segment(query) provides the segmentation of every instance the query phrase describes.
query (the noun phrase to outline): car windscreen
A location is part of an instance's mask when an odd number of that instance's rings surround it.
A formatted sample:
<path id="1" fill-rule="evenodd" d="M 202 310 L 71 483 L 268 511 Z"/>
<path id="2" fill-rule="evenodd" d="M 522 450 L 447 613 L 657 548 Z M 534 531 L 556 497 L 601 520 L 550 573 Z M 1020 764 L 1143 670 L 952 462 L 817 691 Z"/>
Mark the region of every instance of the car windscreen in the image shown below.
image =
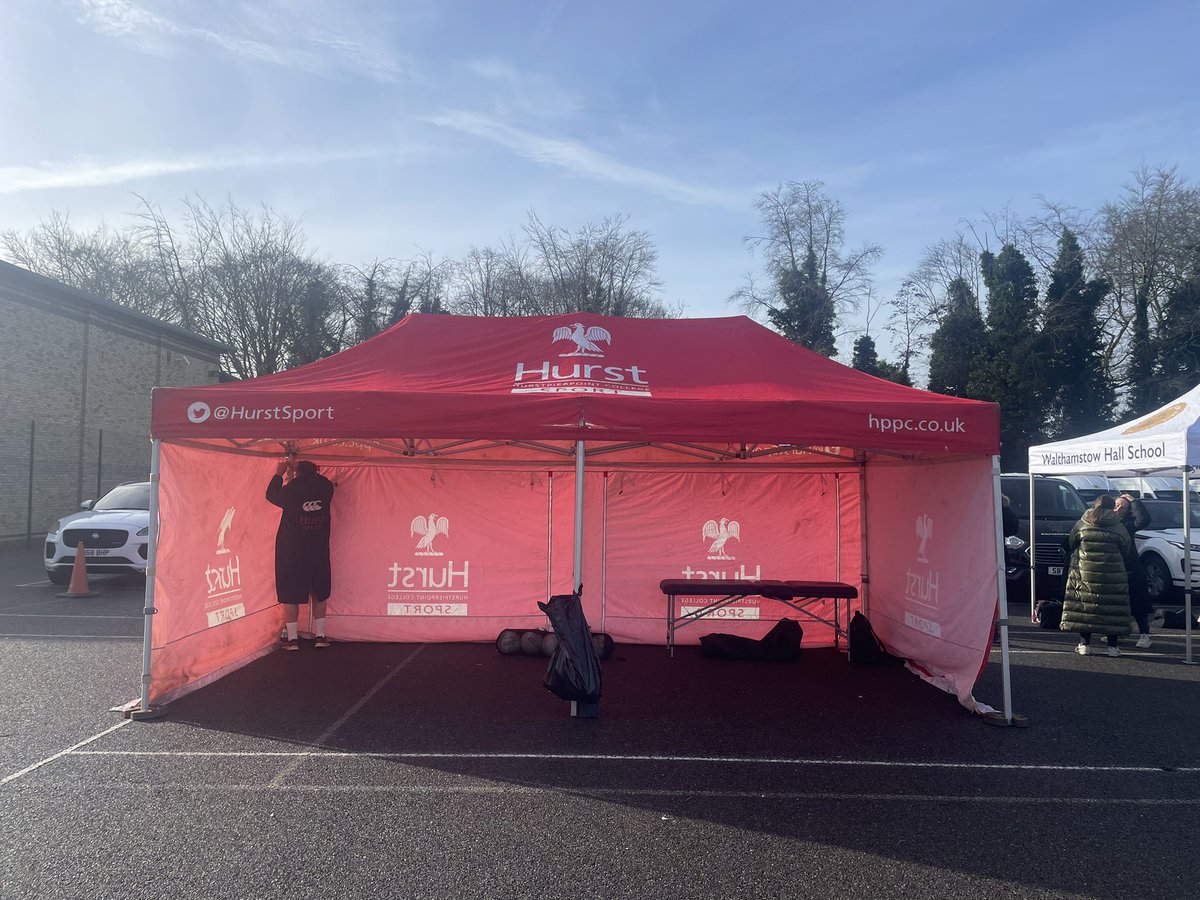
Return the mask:
<path id="1" fill-rule="evenodd" d="M 150 483 L 136 483 L 117 486 L 103 496 L 92 508 L 96 510 L 141 509 L 148 510 L 150 505 Z"/>
<path id="2" fill-rule="evenodd" d="M 1046 517 L 1077 519 L 1086 510 L 1087 505 L 1069 483 L 1048 479 L 1039 479 L 1034 480 L 1036 512 L 1039 518 Z M 1002 489 L 1009 498 L 1011 507 L 1019 519 L 1027 519 L 1029 515 L 1028 504 L 1028 482 L 1024 480 L 1006 479 L 1002 481 Z"/>
<path id="3" fill-rule="evenodd" d="M 1159 501 L 1142 501 L 1151 519 L 1147 529 L 1151 530 L 1160 529 L 1183 528 L 1183 507 L 1181 502 Z M 1189 509 L 1192 529 L 1196 530 L 1200 529 L 1200 508 L 1191 504 Z"/>

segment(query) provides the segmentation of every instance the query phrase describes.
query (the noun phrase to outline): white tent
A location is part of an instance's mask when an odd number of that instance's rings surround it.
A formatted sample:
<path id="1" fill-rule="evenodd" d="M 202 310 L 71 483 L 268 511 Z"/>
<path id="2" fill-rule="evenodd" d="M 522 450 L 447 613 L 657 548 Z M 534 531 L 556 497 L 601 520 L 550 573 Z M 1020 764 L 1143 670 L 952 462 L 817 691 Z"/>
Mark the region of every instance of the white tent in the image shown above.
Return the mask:
<path id="1" fill-rule="evenodd" d="M 1028 470 L 1030 474 L 1030 518 L 1035 518 L 1033 480 L 1035 475 L 1099 474 L 1114 476 L 1180 475 L 1183 480 L 1185 635 L 1185 663 L 1192 664 L 1192 573 L 1189 476 L 1194 466 L 1200 465 L 1200 385 L 1187 393 L 1147 415 L 1096 433 L 1058 442 L 1031 447 L 1028 454 Z M 1034 535 L 1031 527 L 1031 556 L 1035 556 Z M 1031 605 L 1034 601 L 1035 579 L 1031 579 Z"/>

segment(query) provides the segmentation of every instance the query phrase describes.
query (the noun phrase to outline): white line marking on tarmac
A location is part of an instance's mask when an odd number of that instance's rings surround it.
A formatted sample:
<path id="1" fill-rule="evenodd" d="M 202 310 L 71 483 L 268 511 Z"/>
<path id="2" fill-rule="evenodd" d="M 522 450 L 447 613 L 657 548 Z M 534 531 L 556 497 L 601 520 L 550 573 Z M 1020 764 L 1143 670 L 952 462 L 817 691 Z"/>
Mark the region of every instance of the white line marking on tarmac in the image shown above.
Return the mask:
<path id="1" fill-rule="evenodd" d="M 49 579 L 40 581 L 29 583 L 15 585 L 15 587 L 21 588 L 26 587 L 41 586 L 45 586 L 50 584 Z"/>
<path id="2" fill-rule="evenodd" d="M 986 763 L 799 758 L 725 757 L 662 755 L 515 753 L 451 753 L 335 751 L 320 750 L 302 751 L 173 751 L 89 750 L 74 752 L 75 756 L 186 757 L 295 757 L 296 764 L 307 758 L 351 758 L 397 760 L 523 760 L 609 762 L 659 762 L 713 764 L 756 764 L 801 766 L 860 767 L 1071 772 L 1164 774 L 1181 773 L 1200 774 L 1200 766 L 1165 769 L 1157 766 L 1079 765 L 1015 763 Z M 326 738 L 359 707 L 359 702 L 327 732 Z M 393 671 L 376 688 L 383 687 Z"/>
<path id="3" fill-rule="evenodd" d="M 47 764 L 72 753 L 77 750 L 121 728 L 130 723 L 133 719 L 126 719 L 108 728 L 68 748 L 16 772 L 9 775 L 0 780 L 0 785 L 4 785 L 21 777 Z"/>
<path id="4" fill-rule="evenodd" d="M 1005 805 L 1114 806 L 1200 806 L 1200 798 L 1112 798 L 980 795 L 935 795 L 916 793 L 783 792 L 698 789 L 579 788 L 558 786 L 502 785 L 421 786 L 415 785 L 301 785 L 225 784 L 161 785 L 154 783 L 155 791 L 254 793 L 268 791 L 282 791 L 299 793 L 445 795 L 564 795 L 594 797 L 600 799 L 608 797 L 635 797 L 696 798 L 842 802 L 857 801 L 910 803 L 914 801 Z M 112 783 L 107 786 L 122 789 L 143 789 L 151 785 L 143 783 Z"/>
<path id="5" fill-rule="evenodd" d="M 27 613 L 0 612 L 0 618 L 6 617 L 23 618 L 55 618 L 78 619 L 123 620 L 141 620 L 145 617 L 140 615 L 130 616 L 106 615 L 81 615 L 61 614 Z"/>
<path id="6" fill-rule="evenodd" d="M 320 746 L 330 737 L 352 716 L 360 709 L 383 687 L 397 674 L 411 662 L 427 645 L 421 644 L 412 653 L 397 665 L 315 740 L 315 744 Z M 300 763 L 302 757 L 293 760 L 271 779 L 270 786 L 277 787 L 281 785 L 283 781 Z"/>
<path id="7" fill-rule="evenodd" d="M 60 639 L 101 639 L 134 640 L 140 641 L 145 638 L 141 635 L 88 634 L 33 633 L 0 633 L 0 638 Z"/>

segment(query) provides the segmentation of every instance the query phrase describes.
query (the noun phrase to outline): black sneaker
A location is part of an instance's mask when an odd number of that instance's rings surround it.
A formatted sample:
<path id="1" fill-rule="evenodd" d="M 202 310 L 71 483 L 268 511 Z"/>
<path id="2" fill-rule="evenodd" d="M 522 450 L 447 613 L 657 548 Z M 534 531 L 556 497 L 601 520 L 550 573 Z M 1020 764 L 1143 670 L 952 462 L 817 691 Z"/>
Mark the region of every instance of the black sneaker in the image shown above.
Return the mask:
<path id="1" fill-rule="evenodd" d="M 331 641 L 326 635 L 316 635 L 314 641 L 314 648 L 325 648 L 330 647 Z"/>
<path id="2" fill-rule="evenodd" d="M 289 651 L 299 651 L 299 643 L 297 639 L 290 639 L 285 636 L 281 639 L 280 646 L 282 650 Z"/>

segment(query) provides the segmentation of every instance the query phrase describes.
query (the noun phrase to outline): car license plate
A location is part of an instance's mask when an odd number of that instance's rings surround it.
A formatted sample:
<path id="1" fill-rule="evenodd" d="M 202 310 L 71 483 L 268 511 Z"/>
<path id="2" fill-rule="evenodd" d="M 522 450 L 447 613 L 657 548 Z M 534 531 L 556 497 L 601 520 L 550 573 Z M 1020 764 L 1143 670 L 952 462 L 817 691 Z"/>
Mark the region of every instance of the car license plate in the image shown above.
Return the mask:
<path id="1" fill-rule="evenodd" d="M 1063 573 L 1063 566 L 1052 566 L 1048 568 L 1048 574 L 1052 576 L 1061 576 Z"/>
<path id="2" fill-rule="evenodd" d="M 110 554 L 110 549 L 91 549 L 85 548 L 84 553 L 86 557 L 102 556 L 106 556 Z"/>

